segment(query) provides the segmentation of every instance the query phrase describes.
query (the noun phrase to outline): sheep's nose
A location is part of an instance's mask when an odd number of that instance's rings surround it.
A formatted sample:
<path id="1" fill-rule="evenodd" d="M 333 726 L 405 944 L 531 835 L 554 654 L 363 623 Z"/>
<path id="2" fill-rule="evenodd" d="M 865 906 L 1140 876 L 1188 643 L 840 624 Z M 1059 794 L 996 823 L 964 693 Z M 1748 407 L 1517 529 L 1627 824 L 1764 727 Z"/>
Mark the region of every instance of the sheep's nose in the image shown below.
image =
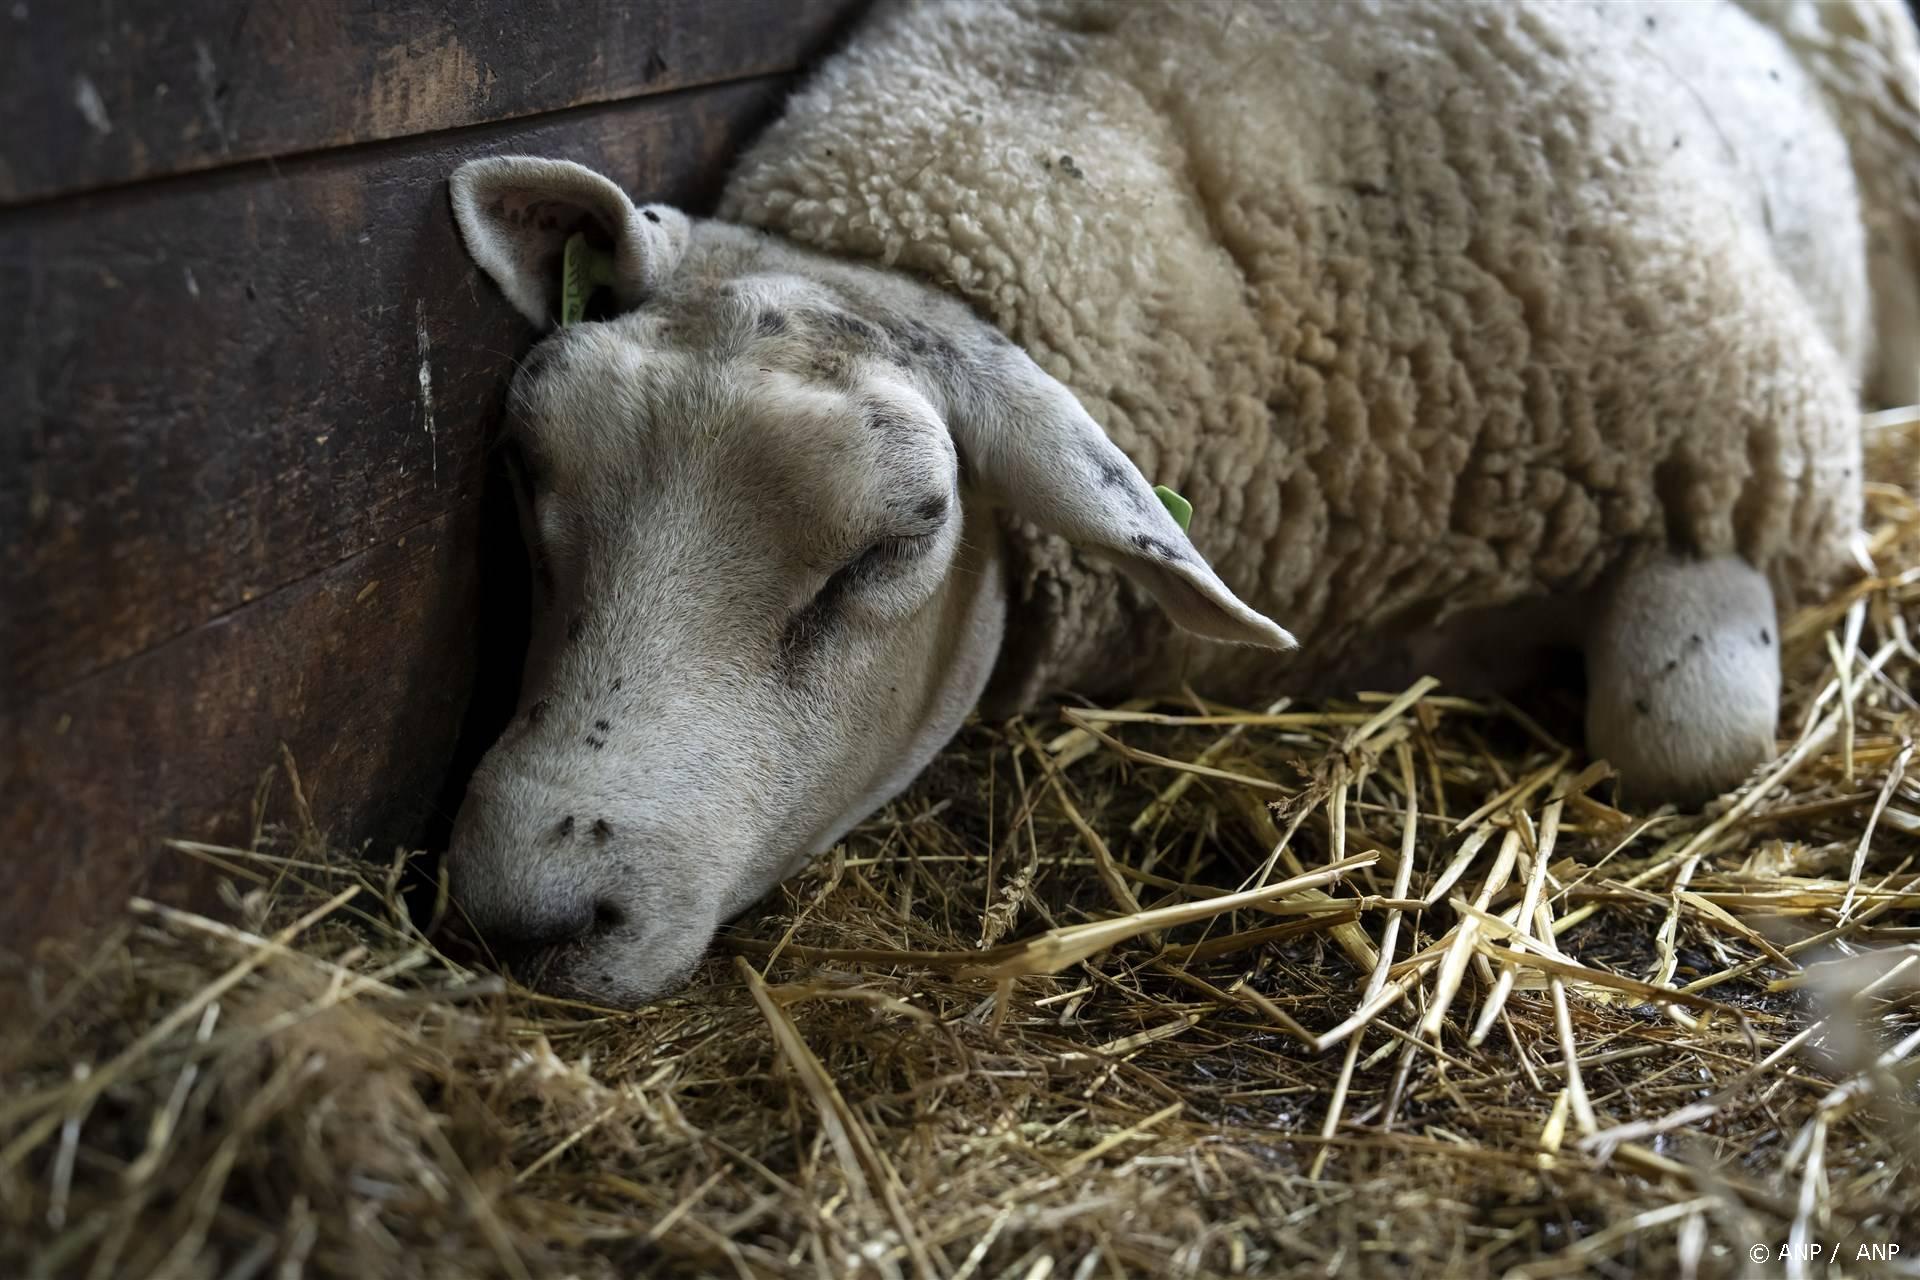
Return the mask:
<path id="1" fill-rule="evenodd" d="M 462 891 L 461 879 L 456 876 L 451 887 L 453 900 L 479 938 L 503 961 L 551 949 L 586 935 L 594 926 L 595 905 L 590 897 L 569 895 L 556 900 L 554 893 L 530 886 L 523 893 Z"/>
<path id="2" fill-rule="evenodd" d="M 539 858 L 477 860 L 456 854 L 449 867 L 451 900 L 497 960 L 511 965 L 595 934 L 615 930 L 624 922 L 624 911 L 613 901 Z"/>

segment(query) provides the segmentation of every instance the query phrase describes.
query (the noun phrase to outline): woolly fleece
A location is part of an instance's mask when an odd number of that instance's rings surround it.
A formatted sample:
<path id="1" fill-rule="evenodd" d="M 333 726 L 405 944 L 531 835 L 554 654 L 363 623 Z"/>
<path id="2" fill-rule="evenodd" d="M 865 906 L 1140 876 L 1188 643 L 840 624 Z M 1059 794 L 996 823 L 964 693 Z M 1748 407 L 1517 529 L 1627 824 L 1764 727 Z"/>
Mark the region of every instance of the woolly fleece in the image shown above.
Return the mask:
<path id="1" fill-rule="evenodd" d="M 1070 387 L 1143 472 L 1193 500 L 1193 539 L 1240 596 L 1302 638 L 1292 659 L 1193 641 L 1176 633 L 1119 577 L 1024 524 L 1012 527 L 1014 619 L 998 689 L 1015 706 L 1061 686 L 1103 692 L 1192 677 L 1217 690 L 1325 687 L 1380 663 L 1404 637 L 1476 609 L 1587 592 L 1612 570 L 1656 551 L 1742 556 L 1766 574 L 1784 608 L 1839 572 L 1859 518 L 1857 388 L 1870 357 L 1863 221 L 1845 143 L 1813 85 L 1775 34 L 1730 5 L 1458 3 L 1284 5 L 1026 0 L 1008 5 L 887 5 L 867 20 L 736 168 L 719 213 L 820 249 L 917 273 L 961 295 Z"/>

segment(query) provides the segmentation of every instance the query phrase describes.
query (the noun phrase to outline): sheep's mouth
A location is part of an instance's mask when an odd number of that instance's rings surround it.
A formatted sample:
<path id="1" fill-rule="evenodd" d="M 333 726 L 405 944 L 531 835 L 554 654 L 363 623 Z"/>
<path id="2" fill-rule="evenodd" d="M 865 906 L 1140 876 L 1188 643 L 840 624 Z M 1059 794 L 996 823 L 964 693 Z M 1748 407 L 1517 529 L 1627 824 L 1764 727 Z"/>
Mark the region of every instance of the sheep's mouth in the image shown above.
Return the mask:
<path id="1" fill-rule="evenodd" d="M 614 966 L 609 960 L 610 944 L 618 940 L 625 929 L 625 913 L 622 908 L 597 908 L 594 925 L 586 932 L 565 940 L 494 949 L 498 969 L 528 990 L 542 994 L 587 999 L 596 995 L 591 977 L 599 977 L 609 989 L 614 985 Z M 595 970 L 596 957 L 600 968 Z"/>

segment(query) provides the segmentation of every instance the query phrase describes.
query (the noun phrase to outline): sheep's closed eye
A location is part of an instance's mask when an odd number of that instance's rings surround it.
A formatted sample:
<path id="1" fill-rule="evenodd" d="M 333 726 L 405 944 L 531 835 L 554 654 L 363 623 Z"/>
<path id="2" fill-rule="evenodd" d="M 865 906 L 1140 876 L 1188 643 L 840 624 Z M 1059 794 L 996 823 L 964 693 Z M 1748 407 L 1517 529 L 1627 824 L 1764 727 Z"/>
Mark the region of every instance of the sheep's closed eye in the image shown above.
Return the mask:
<path id="1" fill-rule="evenodd" d="M 922 555 L 931 546 L 932 532 L 884 537 L 870 543 L 826 580 L 809 607 L 817 607 L 824 601 L 836 601 L 849 590 L 863 582 Z"/>
<path id="2" fill-rule="evenodd" d="M 809 602 L 789 616 L 779 640 L 779 666 L 788 679 L 795 678 L 804 667 L 804 659 L 837 623 L 845 600 L 866 585 L 884 582 L 899 570 L 931 552 L 941 526 L 930 529 L 884 537 L 870 542 L 827 578 Z"/>

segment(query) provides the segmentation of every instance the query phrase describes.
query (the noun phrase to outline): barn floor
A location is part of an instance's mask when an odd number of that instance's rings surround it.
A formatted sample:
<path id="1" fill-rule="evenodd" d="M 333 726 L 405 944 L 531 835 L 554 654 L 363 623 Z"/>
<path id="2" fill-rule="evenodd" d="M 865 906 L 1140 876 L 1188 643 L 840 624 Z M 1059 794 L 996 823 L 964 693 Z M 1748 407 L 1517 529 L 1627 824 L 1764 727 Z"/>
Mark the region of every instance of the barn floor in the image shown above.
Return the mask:
<path id="1" fill-rule="evenodd" d="M 1096 1277 L 1130 1275 L 1871 1275 L 1920 1266 L 1920 703 L 1920 412 L 1868 420 L 1870 554 L 1883 573 L 1792 621 L 1781 756 L 1757 782 L 1704 816 L 1620 812 L 1579 752 L 1571 698 L 1482 706 L 1426 689 L 1258 714 L 1172 702 L 970 729 L 909 795 L 727 935 L 688 993 L 630 1016 L 529 997 L 437 950 L 401 905 L 406 868 L 330 849 L 285 770 L 254 849 L 180 848 L 225 869 L 231 910 L 218 921 L 139 902 L 118 928 L 43 956 L 0 1060 L 0 1274 L 35 1276 L 783 1276 Z"/>

